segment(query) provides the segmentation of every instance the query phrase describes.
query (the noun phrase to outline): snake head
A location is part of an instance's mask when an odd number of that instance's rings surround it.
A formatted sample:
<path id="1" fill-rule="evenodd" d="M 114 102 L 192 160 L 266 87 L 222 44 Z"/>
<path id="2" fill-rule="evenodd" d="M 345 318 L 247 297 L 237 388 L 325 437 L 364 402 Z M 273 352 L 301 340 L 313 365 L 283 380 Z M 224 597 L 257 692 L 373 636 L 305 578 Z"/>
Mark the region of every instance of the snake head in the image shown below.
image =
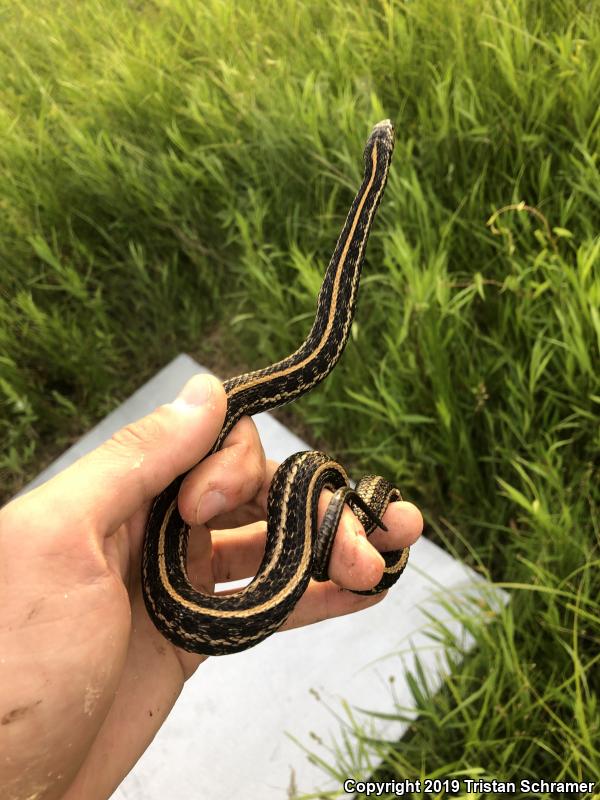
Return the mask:
<path id="1" fill-rule="evenodd" d="M 383 150 L 389 160 L 391 159 L 395 141 L 395 130 L 391 121 L 388 119 L 381 121 L 374 126 L 365 146 L 364 154 L 365 164 L 368 165 L 371 161 L 373 148 L 377 143 L 379 151 Z"/>

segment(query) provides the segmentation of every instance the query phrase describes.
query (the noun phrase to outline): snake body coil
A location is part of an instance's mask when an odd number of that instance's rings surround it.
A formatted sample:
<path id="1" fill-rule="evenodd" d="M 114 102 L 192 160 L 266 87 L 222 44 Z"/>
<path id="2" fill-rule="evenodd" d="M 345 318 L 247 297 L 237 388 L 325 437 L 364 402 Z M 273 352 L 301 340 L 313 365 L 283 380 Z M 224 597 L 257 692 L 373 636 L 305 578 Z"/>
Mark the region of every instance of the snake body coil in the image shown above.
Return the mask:
<path id="1" fill-rule="evenodd" d="M 179 476 L 154 501 L 146 529 L 142 561 L 142 585 L 146 607 L 157 628 L 174 644 L 190 652 L 214 655 L 233 653 L 255 645 L 278 629 L 291 612 L 312 579 L 327 580 L 328 559 L 344 504 L 350 505 L 369 534 L 376 528 L 389 503 L 400 498 L 400 492 L 381 477 L 367 476 L 352 490 L 342 467 L 323 453 L 305 452 L 289 457 L 277 470 L 269 491 L 267 536 L 264 558 L 252 582 L 234 594 L 212 595 L 199 591 L 189 581 L 186 569 L 189 528 L 180 516 L 177 505 L 178 492 L 185 475 Z M 281 406 L 308 392 L 327 376 L 339 359 L 347 341 L 354 314 L 364 252 L 371 225 L 386 183 L 394 145 L 394 129 L 389 119 L 375 125 L 364 150 L 365 174 L 341 233 L 320 290 L 315 320 L 306 341 L 292 354 L 274 365 L 224 381 L 228 405 L 224 425 L 209 455 L 217 451 L 239 418 Z M 408 548 L 383 553 L 386 565 L 381 583 L 363 594 L 376 594 L 388 588 L 400 577 L 408 558 Z M 317 527 L 317 505 L 321 489 L 329 487 L 334 493 L 321 527 Z"/>

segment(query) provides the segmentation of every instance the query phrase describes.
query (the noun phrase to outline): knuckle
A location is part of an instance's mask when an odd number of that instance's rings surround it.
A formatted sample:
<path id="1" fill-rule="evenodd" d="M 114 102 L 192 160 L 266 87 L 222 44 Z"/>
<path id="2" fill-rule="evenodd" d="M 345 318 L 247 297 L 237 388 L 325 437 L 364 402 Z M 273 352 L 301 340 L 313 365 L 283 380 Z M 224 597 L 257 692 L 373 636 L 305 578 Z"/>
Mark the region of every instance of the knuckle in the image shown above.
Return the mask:
<path id="1" fill-rule="evenodd" d="M 114 433 L 109 441 L 118 447 L 128 449 L 142 445 L 147 445 L 160 439 L 164 431 L 164 415 L 161 408 L 155 412 L 132 423 L 126 425 L 118 431 Z"/>
<path id="2" fill-rule="evenodd" d="M 236 446 L 235 461 L 235 468 L 231 474 L 231 485 L 234 493 L 245 500 L 254 497 L 262 486 L 265 475 L 264 463 L 256 449 L 249 441 L 243 441 Z"/>
<path id="3" fill-rule="evenodd" d="M 249 458 L 253 457 L 252 456 L 253 449 L 250 443 L 247 439 L 242 439 L 236 446 L 236 457 L 238 461 L 243 465 L 245 465 Z"/>
<path id="4" fill-rule="evenodd" d="M 236 443 L 245 447 L 247 454 L 254 454 L 264 461 L 265 457 L 264 452 L 258 430 L 253 419 L 249 417 L 244 417 L 238 422 L 239 430 L 239 437 Z"/>
<path id="5" fill-rule="evenodd" d="M 250 483 L 252 491 L 252 496 L 256 495 L 262 487 L 264 481 L 265 475 L 262 465 L 259 463 L 254 465 L 250 475 Z"/>
<path id="6" fill-rule="evenodd" d="M 245 501 L 252 499 L 257 495 L 262 486 L 264 478 L 264 472 L 259 464 L 254 458 L 245 462 L 239 473 L 238 480 L 238 491 L 241 498 Z"/>

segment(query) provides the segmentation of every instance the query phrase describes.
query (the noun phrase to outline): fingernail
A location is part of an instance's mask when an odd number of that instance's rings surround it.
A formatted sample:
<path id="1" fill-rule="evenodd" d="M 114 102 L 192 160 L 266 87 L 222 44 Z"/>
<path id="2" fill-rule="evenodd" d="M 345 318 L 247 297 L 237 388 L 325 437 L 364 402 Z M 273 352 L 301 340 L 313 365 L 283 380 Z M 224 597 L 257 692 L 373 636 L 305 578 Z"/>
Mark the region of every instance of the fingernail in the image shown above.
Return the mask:
<path id="1" fill-rule="evenodd" d="M 201 496 L 196 512 L 196 517 L 198 524 L 206 522 L 224 511 L 226 507 L 226 497 L 221 491 L 215 490 L 211 490 Z"/>
<path id="2" fill-rule="evenodd" d="M 205 404 L 209 401 L 213 391 L 213 382 L 211 377 L 207 375 L 194 375 L 185 385 L 177 397 L 173 402 L 172 405 L 185 409 L 197 407 Z"/>

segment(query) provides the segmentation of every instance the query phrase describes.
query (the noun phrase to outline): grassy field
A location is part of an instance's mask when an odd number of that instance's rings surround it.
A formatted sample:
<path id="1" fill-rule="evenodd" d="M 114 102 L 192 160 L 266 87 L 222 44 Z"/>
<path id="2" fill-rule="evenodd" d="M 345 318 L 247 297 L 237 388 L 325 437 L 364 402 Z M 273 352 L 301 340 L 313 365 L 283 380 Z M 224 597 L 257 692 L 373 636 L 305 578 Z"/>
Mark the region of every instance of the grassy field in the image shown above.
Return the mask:
<path id="1" fill-rule="evenodd" d="M 298 345 L 310 323 L 319 282 L 360 175 L 362 145 L 372 123 L 389 116 L 396 123 L 397 143 L 391 178 L 370 244 L 354 334 L 342 362 L 325 386 L 293 406 L 293 419 L 356 471 L 381 471 L 425 510 L 430 535 L 512 593 L 510 606 L 485 628 L 466 619 L 479 646 L 433 695 L 413 676 L 420 717 L 399 745 L 370 740 L 359 723 L 346 729 L 326 768 L 343 777 L 383 758 L 384 773 L 397 779 L 458 774 L 503 779 L 600 780 L 600 521 L 599 517 L 600 175 L 600 11 L 592 0 L 477 0 L 248 2 L 19 0 L 0 6 L 0 418 L 2 491 L 5 499 L 179 351 L 188 351 L 225 375 L 279 358 Z"/>

